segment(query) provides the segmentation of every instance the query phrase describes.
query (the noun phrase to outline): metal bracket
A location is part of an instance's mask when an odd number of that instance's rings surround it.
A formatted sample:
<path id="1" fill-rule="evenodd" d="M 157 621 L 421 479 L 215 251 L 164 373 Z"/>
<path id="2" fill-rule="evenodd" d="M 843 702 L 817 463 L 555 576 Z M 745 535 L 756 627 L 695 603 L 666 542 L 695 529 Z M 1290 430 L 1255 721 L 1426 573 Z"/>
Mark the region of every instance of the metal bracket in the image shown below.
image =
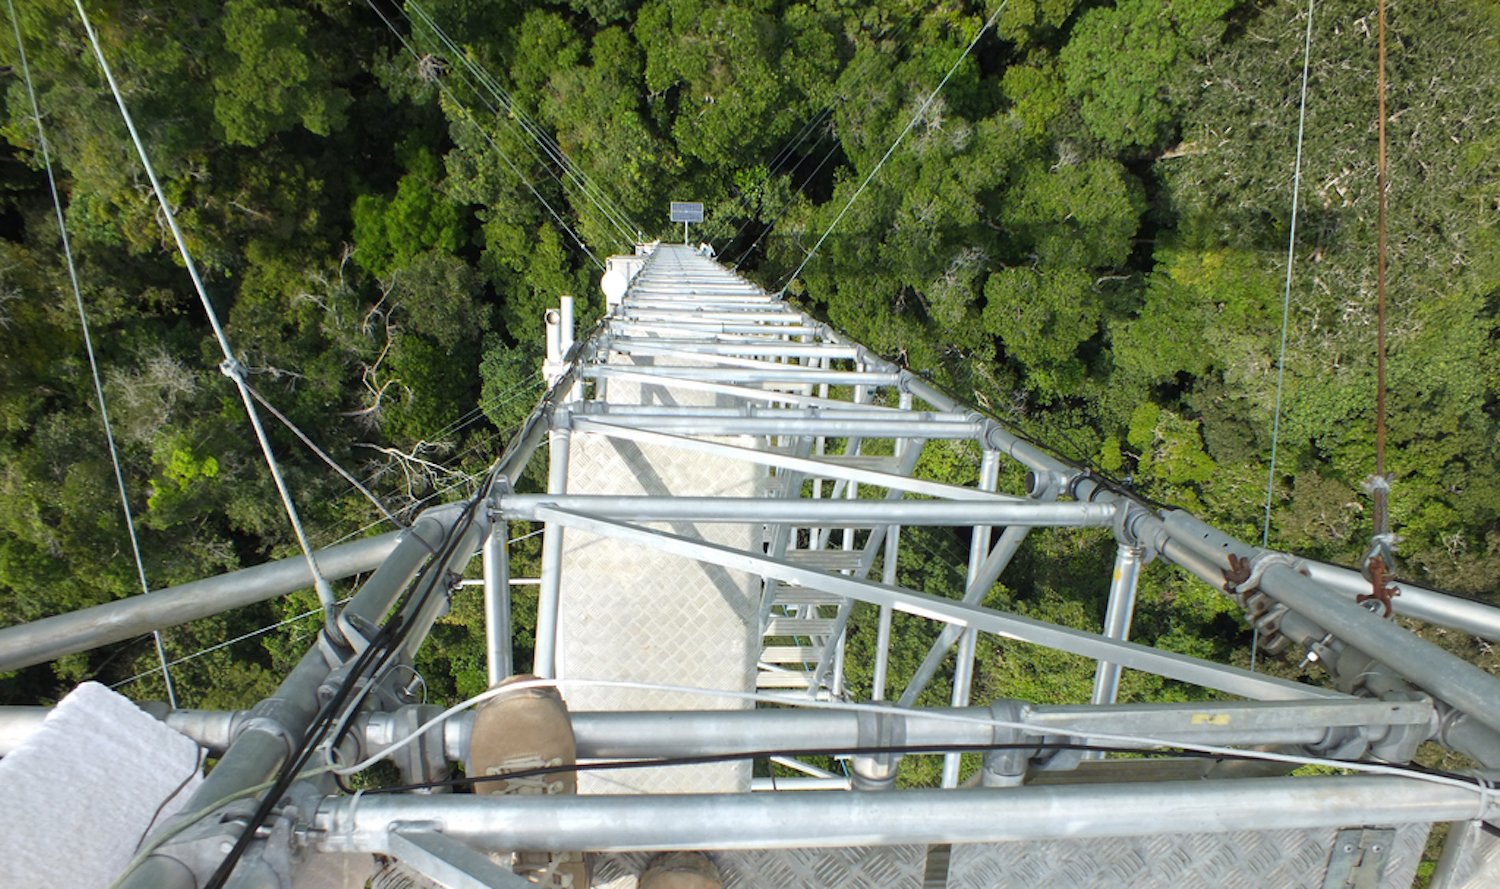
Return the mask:
<path id="1" fill-rule="evenodd" d="M 1389 860 L 1396 833 L 1395 828 L 1351 828 L 1338 831 L 1336 837 L 1322 889 L 1379 889 L 1387 861 Z"/>
<path id="2" fill-rule="evenodd" d="M 1260 647 L 1269 654 L 1279 654 L 1289 646 L 1290 640 L 1280 633 L 1281 621 L 1289 612 L 1288 608 L 1259 590 L 1260 581 L 1266 570 L 1275 565 L 1284 565 L 1306 576 L 1310 573 L 1302 560 L 1280 553 L 1262 551 L 1249 558 L 1243 558 L 1231 552 L 1228 556 L 1230 567 L 1222 571 L 1224 580 L 1223 590 L 1237 601 L 1245 609 L 1249 622 L 1260 630 Z"/>
<path id="3" fill-rule="evenodd" d="M 1290 640 L 1280 632 L 1281 621 L 1289 609 L 1258 590 L 1245 595 L 1244 604 L 1249 622 L 1261 630 L 1260 641 L 1261 649 L 1272 655 L 1281 654 L 1290 644 Z"/>

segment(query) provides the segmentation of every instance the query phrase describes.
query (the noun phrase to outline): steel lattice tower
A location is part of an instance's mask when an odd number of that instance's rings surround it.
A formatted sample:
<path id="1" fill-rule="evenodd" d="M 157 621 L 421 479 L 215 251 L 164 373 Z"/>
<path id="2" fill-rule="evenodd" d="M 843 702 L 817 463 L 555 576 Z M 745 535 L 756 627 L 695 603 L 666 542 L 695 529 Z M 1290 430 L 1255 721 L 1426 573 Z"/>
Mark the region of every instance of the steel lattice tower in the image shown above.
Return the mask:
<path id="1" fill-rule="evenodd" d="M 272 779 L 356 669 L 392 608 L 409 633 L 391 657 L 406 662 L 447 602 L 447 595 L 405 595 L 431 577 L 457 578 L 482 553 L 491 681 L 512 673 L 507 523 L 544 522 L 534 673 L 557 684 L 569 703 L 583 760 L 717 758 L 689 765 L 582 773 L 579 796 L 506 797 L 448 793 L 339 793 L 326 773 L 296 781 L 229 883 L 238 886 L 318 885 L 324 864 L 348 853 L 388 855 L 442 886 L 527 885 L 485 854 L 537 848 L 590 850 L 596 886 L 630 887 L 652 850 L 708 850 L 733 886 L 1409 886 L 1432 825 L 1453 822 L 1433 886 L 1488 886 L 1499 874 L 1493 800 L 1482 778 L 1433 781 L 1403 768 L 1429 740 L 1470 757 L 1483 771 L 1500 766 L 1500 680 L 1353 602 L 1368 585 L 1357 573 L 1242 544 L 1181 511 L 1155 508 L 1065 462 L 685 246 L 651 245 L 607 263 L 608 315 L 576 342 L 570 300 L 548 315 L 547 393 L 504 455 L 482 500 L 432 509 L 407 530 L 318 554 L 330 578 L 376 569 L 273 697 L 244 713 L 173 711 L 165 720 L 223 756 L 186 810 L 205 808 Z M 1128 642 L 1138 576 L 1152 560 L 1177 565 L 1241 604 L 1266 649 L 1319 663 L 1331 687 L 1304 684 Z M 263 566 L 0 632 L 0 670 L 13 669 L 300 588 L 309 577 L 299 561 Z M 1108 614 L 1098 633 L 1048 623 L 981 604 L 1033 528 L 1108 527 L 1118 544 L 1114 564 L 1098 566 Z M 363 706 L 347 713 L 340 762 L 388 753 L 408 783 L 441 780 L 466 753 L 471 714 L 417 704 L 388 670 Z M 978 633 L 1059 649 L 1099 662 L 1090 702 L 969 701 Z M 201 886 L 245 825 L 243 800 L 170 835 L 124 886 Z M 970 541 L 961 600 L 900 585 L 902 528 L 959 527 Z M 1500 641 L 1500 611 L 1405 585 L 1395 603 L 1401 615 Z M 1122 667 L 1222 692 L 1219 703 L 1116 705 Z M 943 625 L 906 689 L 887 687 L 895 611 Z M 972 441 L 982 455 L 977 486 L 946 485 L 917 472 L 925 444 Z M 859 605 L 879 610 L 872 689 L 845 679 L 847 627 Z M 903 757 L 946 752 L 941 789 L 895 789 Z M 1284 758 L 1105 757 L 1103 753 L 1164 747 L 1272 752 Z M 806 777 L 772 783 L 752 776 L 749 755 L 800 766 Z M 509 483 L 546 451 L 547 493 L 515 494 Z M 916 694 L 951 668 L 953 695 L 948 708 L 916 708 Z M 1304 759 L 1362 764 L 1357 772 L 1291 776 Z M 0 712 L 8 737 L 24 734 L 37 712 Z M 844 775 L 803 764 L 790 753 L 839 756 Z M 981 768 L 962 783 L 958 749 L 982 756 Z"/>

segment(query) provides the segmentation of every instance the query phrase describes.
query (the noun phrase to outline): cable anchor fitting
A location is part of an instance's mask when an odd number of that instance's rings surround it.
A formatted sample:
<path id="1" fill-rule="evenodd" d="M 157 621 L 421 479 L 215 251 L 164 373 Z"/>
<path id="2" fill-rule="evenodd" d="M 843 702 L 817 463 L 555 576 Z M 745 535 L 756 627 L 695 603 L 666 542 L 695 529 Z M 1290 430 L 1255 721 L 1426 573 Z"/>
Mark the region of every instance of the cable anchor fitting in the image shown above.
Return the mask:
<path id="1" fill-rule="evenodd" d="M 1356 596 L 1356 603 L 1378 602 L 1383 610 L 1383 617 L 1390 618 L 1393 612 L 1392 598 L 1399 595 L 1399 589 L 1389 582 L 1396 573 L 1394 549 L 1399 538 L 1389 530 L 1389 518 L 1388 501 L 1392 478 L 1389 473 L 1371 475 L 1363 485 L 1364 490 L 1371 495 L 1373 504 L 1374 532 L 1371 537 L 1369 546 L 1361 561 L 1361 574 L 1371 583 L 1371 593 Z"/>
<path id="2" fill-rule="evenodd" d="M 1395 535 L 1387 533 L 1375 535 L 1368 550 L 1362 560 L 1361 573 L 1371 584 L 1371 592 L 1357 595 L 1354 600 L 1362 605 L 1368 602 L 1377 602 L 1383 609 L 1382 617 L 1391 618 L 1393 614 L 1392 599 L 1400 594 L 1399 588 L 1391 580 L 1395 572 L 1393 546 L 1396 539 Z"/>
<path id="3" fill-rule="evenodd" d="M 223 375 L 237 382 L 243 382 L 245 375 L 245 367 L 239 360 L 233 357 L 229 357 L 220 363 L 218 368 Z"/>

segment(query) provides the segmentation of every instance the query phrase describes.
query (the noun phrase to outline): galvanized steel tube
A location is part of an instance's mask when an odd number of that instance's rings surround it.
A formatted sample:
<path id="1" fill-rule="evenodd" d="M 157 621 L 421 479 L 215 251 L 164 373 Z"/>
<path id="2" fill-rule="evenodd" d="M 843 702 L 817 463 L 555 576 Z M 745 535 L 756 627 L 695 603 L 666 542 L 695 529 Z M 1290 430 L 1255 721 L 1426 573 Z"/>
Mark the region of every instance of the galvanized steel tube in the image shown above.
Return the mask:
<path id="1" fill-rule="evenodd" d="M 0 629 L 0 672 L 15 670 L 165 628 L 278 597 L 313 585 L 307 562 L 301 555 L 23 624 Z M 400 530 L 332 547 L 316 552 L 317 562 L 325 578 L 336 579 L 374 569 L 395 548 Z"/>
<path id="2" fill-rule="evenodd" d="M 1391 777 L 1323 777 L 1112 785 L 1023 786 L 1014 788 L 779 795 L 734 794 L 615 796 L 432 795 L 427 797 L 388 795 L 324 799 L 307 840 L 315 851 L 388 853 L 389 825 L 398 822 L 429 822 L 441 825 L 445 834 L 484 852 L 531 848 L 562 848 L 598 851 L 770 849 L 935 843 L 963 843 L 1134 836 L 1464 820 L 1494 815 L 1476 791 L 1414 779 Z"/>

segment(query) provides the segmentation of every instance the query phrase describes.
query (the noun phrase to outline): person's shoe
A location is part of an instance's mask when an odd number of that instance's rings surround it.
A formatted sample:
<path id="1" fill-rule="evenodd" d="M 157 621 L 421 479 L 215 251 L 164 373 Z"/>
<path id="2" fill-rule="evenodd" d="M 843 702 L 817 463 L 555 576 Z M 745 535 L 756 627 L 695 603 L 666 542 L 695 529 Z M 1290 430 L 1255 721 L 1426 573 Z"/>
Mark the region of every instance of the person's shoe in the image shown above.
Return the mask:
<path id="1" fill-rule="evenodd" d="M 717 868 L 707 856 L 698 852 L 669 852 L 655 856 L 639 879 L 638 889 L 724 889 L 723 878 Z"/>
<path id="2" fill-rule="evenodd" d="M 536 769 L 575 765 L 576 745 L 567 707 L 554 688 L 525 688 L 498 695 L 481 706 L 475 715 L 470 735 L 466 772 L 471 777 L 499 776 Z M 590 884 L 587 863 L 582 852 L 517 851 L 514 871 L 549 889 L 585 889 Z M 478 782 L 473 786 L 476 794 L 514 794 L 529 795 L 572 794 L 577 792 L 576 771 L 567 771 Z M 506 678 L 497 688 L 532 680 L 535 676 L 523 675 Z"/>

